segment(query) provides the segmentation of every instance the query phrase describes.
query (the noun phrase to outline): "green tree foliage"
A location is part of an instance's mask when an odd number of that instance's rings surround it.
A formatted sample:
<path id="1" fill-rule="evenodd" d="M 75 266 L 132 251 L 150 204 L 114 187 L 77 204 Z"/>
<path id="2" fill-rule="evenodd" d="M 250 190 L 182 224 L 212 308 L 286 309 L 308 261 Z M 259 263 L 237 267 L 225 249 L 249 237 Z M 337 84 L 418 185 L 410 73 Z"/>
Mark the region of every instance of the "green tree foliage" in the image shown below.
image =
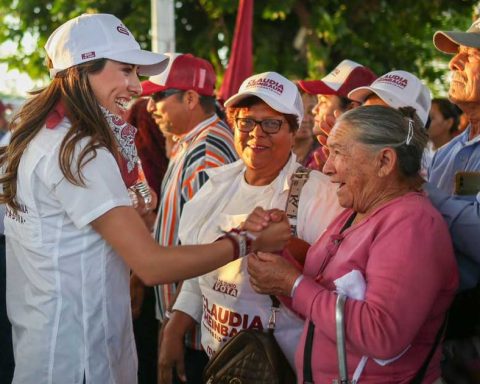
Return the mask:
<path id="1" fill-rule="evenodd" d="M 292 78 L 319 78 L 343 59 L 349 58 L 371 67 L 378 75 L 393 69 L 404 69 L 417 74 L 433 85 L 436 79 L 438 87 L 449 57 L 434 50 L 432 42 L 433 32 L 439 29 L 455 29 L 464 30 L 471 24 L 476 0 L 404 0 L 400 1 L 386 0 L 256 0 L 254 11 L 254 62 L 255 72 L 274 70 Z M 50 32 L 66 20 L 85 12 L 104 12 L 116 14 L 131 30 L 144 48 L 148 48 L 150 44 L 150 2 L 145 0 L 48 0 L 41 2 L 33 0 L 0 0 L 0 40 L 13 40 L 19 46 L 14 55 L 0 58 L 0 61 L 25 71 L 35 78 L 45 76 L 43 46 Z M 233 36 L 237 6 L 237 0 L 177 0 L 175 4 L 177 52 L 189 52 L 210 59 L 216 68 L 221 80 Z M 36 47 L 27 47 L 25 36 L 32 36 L 39 41 Z"/>

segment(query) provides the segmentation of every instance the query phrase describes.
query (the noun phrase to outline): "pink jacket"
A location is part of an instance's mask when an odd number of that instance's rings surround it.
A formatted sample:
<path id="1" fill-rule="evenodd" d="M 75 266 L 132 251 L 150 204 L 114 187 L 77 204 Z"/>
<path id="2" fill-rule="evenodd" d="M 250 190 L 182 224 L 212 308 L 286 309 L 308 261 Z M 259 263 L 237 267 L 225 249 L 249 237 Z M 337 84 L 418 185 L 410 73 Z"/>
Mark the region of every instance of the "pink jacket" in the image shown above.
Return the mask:
<path id="1" fill-rule="evenodd" d="M 419 193 L 410 193 L 385 204 L 363 221 L 339 233 L 353 211 L 347 209 L 334 221 L 308 252 L 304 270 L 305 277 L 296 290 L 293 299 L 293 308 L 307 319 L 296 356 L 296 365 L 299 382 L 303 383 L 303 358 L 306 332 L 309 319 L 315 324 L 312 365 L 314 382 L 324 384 L 338 378 L 335 325 L 335 306 L 336 298 L 334 280 L 356 269 L 362 273 L 366 282 L 365 301 L 348 299 L 345 308 L 348 371 L 350 379 L 362 356 L 366 355 L 370 357 L 361 377 L 360 383 L 409 383 L 421 366 L 430 350 L 458 285 L 457 267 L 447 226 L 441 216 L 433 207 L 425 196 Z M 424 383 L 431 383 L 440 376 L 440 348 L 438 348 L 427 370 Z M 372 358 L 384 360 L 394 358 L 411 345 L 409 349 L 397 360 L 385 366 L 378 365 Z"/>

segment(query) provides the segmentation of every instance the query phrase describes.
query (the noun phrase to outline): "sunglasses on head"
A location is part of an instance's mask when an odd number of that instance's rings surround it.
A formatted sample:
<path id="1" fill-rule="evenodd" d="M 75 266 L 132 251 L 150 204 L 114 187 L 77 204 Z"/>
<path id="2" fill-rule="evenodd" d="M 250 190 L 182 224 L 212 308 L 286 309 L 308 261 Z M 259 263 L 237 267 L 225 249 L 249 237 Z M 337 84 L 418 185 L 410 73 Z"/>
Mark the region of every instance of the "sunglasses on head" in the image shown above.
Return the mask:
<path id="1" fill-rule="evenodd" d="M 167 89 L 162 91 L 154 93 L 150 96 L 151 98 L 154 102 L 158 102 L 172 95 L 181 93 L 185 92 L 183 90 L 175 89 Z"/>

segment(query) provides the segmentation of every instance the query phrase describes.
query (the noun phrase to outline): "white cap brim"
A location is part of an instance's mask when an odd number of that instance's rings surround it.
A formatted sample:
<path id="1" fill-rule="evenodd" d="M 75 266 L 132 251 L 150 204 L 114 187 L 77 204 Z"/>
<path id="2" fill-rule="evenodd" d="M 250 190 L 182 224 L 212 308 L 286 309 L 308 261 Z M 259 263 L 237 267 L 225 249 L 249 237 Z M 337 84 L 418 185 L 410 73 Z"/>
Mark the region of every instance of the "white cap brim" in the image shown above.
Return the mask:
<path id="1" fill-rule="evenodd" d="M 408 106 L 405 102 L 400 99 L 394 94 L 385 90 L 381 89 L 376 89 L 372 87 L 360 87 L 352 91 L 348 94 L 348 98 L 357 102 L 364 103 L 368 96 L 372 94 L 372 93 L 376 95 L 381 99 L 389 106 L 394 108 L 398 108 Z M 423 113 L 423 109 L 419 111 L 416 107 L 416 113 L 425 126 L 428 120 L 428 112 L 426 115 Z"/>
<path id="2" fill-rule="evenodd" d="M 138 65 L 139 69 L 139 74 L 145 76 L 154 76 L 164 71 L 168 64 L 168 56 L 158 53 L 150 52 L 150 51 L 134 49 L 135 50 L 122 51 L 107 55 L 104 58 L 113 60 L 129 64 Z"/>
<path id="3" fill-rule="evenodd" d="M 301 119 L 296 111 L 291 110 L 284 105 L 279 103 L 269 95 L 257 90 L 254 92 L 250 92 L 248 91 L 239 93 L 231 97 L 226 101 L 225 100 L 224 106 L 227 107 L 233 106 L 240 101 L 250 96 L 256 96 L 262 100 L 273 109 L 279 112 L 289 114 L 293 114 Z"/>

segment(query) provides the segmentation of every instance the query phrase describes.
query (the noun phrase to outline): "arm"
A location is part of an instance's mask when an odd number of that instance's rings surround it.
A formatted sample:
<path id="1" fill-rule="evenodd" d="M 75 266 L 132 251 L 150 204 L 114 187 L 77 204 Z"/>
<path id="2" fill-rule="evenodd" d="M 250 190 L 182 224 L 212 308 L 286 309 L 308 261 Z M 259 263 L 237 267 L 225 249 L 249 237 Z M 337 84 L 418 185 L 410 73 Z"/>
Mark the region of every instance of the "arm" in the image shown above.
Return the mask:
<path id="1" fill-rule="evenodd" d="M 162 326 L 163 330 L 163 334 L 161 337 L 160 350 L 158 362 L 158 369 L 159 383 L 164 384 L 170 384 L 172 381 L 172 369 L 175 368 L 178 376 L 182 381 L 186 381 L 184 355 L 184 339 L 187 332 L 192 329 L 196 323 L 195 320 L 185 313 L 178 311 L 174 311 L 169 320 L 163 322 Z"/>
<path id="2" fill-rule="evenodd" d="M 91 225 L 112 247 L 147 285 L 178 281 L 195 276 L 202 275 L 232 261 L 233 249 L 232 243 L 228 240 L 222 240 L 211 244 L 205 245 L 174 247 L 160 247 L 154 240 L 140 217 L 132 207 L 119 206 L 110 210 L 93 221 Z M 254 250 L 280 250 L 289 238 L 289 229 L 285 217 L 283 221 L 271 225 L 262 232 L 253 243 Z"/>
<path id="3" fill-rule="evenodd" d="M 202 298 L 198 278 L 193 279 L 185 280 L 181 288 L 178 292 L 170 319 L 164 319 L 162 326 L 162 334 L 158 336 L 161 341 L 159 345 L 160 350 L 158 368 L 160 383 L 171 384 L 171 372 L 175 367 L 179 376 L 184 375 L 184 340 L 186 333 L 192 329 L 196 323 L 200 322 L 202 315 Z"/>
<path id="4" fill-rule="evenodd" d="M 381 359 L 388 359 L 397 355 L 410 345 L 422 327 L 438 328 L 443 320 L 443 314 L 449 302 L 448 289 L 451 295 L 456 287 L 457 275 L 449 237 L 445 227 L 432 222 L 431 218 L 412 214 L 412 220 L 404 219 L 393 222 L 376 236 L 368 250 L 368 261 L 364 272 L 367 285 L 365 301 L 347 299 L 345 316 L 350 346 L 359 354 Z M 296 289 L 293 301 L 294 308 L 308 317 L 316 324 L 322 324 L 320 332 L 325 333 L 327 338 L 335 340 L 335 308 L 336 294 L 310 278 L 304 278 Z M 334 257 L 348 257 L 339 251 Z M 427 318 L 431 323 L 426 323 Z"/>
<path id="5" fill-rule="evenodd" d="M 479 195 L 472 201 L 465 200 L 458 197 L 452 196 L 447 193 L 440 190 L 430 183 L 425 183 L 424 187 L 432 203 L 441 213 L 448 225 L 454 245 L 455 250 L 461 253 L 476 262 L 480 264 L 480 210 Z"/>

